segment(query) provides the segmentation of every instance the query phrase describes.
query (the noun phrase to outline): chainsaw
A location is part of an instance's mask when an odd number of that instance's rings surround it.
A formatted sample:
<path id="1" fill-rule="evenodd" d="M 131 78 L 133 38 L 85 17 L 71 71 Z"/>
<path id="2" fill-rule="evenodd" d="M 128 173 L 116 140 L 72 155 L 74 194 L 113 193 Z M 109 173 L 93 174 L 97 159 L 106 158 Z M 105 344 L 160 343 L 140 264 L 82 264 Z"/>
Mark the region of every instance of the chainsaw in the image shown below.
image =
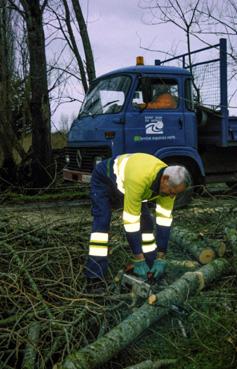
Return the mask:
<path id="1" fill-rule="evenodd" d="M 121 289 L 122 288 L 130 289 L 132 294 L 135 296 L 143 298 L 147 298 L 152 294 L 154 293 L 154 283 L 155 281 L 151 272 L 147 274 L 147 280 L 142 279 L 137 276 L 133 273 L 133 265 L 129 264 L 124 270 L 120 270 L 118 273 L 115 278 L 115 282 L 120 285 Z"/>

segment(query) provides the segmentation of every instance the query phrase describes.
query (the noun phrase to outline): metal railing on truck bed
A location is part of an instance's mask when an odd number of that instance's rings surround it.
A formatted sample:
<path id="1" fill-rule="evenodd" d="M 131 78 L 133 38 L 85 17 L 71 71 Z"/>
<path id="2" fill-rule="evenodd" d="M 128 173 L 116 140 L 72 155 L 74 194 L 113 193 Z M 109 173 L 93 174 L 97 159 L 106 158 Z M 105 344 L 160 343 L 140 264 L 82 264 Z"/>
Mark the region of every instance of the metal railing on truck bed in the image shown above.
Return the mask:
<path id="1" fill-rule="evenodd" d="M 166 64 L 175 61 L 180 60 L 184 69 L 189 69 L 193 77 L 194 85 L 195 97 L 197 104 L 212 110 L 220 116 L 218 120 L 220 125 L 218 129 L 213 124 L 213 130 L 219 132 L 218 146 L 228 146 L 233 144 L 233 141 L 236 141 L 236 134 L 231 137 L 230 135 L 230 131 L 233 119 L 228 120 L 228 97 L 227 74 L 227 68 L 228 64 L 227 55 L 227 44 L 226 39 L 222 38 L 218 44 L 212 45 L 167 59 L 159 62 L 159 64 Z M 205 60 L 201 60 L 201 56 L 206 53 L 209 53 Z M 194 62 L 191 59 L 197 58 Z M 209 127 L 209 135 L 210 133 L 211 127 Z M 209 50 L 213 51 L 211 55 Z M 236 129 L 233 130 L 235 133 Z"/>

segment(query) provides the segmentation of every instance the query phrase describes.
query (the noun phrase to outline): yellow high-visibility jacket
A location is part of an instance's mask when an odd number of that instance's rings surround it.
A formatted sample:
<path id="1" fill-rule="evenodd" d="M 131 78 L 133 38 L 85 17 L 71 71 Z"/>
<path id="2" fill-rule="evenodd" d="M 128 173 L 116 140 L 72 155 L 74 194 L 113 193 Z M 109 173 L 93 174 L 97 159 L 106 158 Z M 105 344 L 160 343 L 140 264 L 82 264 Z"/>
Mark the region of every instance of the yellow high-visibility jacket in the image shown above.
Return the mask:
<path id="1" fill-rule="evenodd" d="M 170 227 L 172 222 L 172 211 L 175 198 L 159 195 L 159 189 L 157 189 L 157 193 L 155 195 L 151 188 L 159 172 L 167 166 L 166 164 L 157 158 L 151 155 L 142 153 L 136 153 L 134 154 L 126 154 L 118 156 L 114 161 L 113 170 L 116 177 L 117 188 L 124 194 L 124 198 L 123 221 L 126 232 L 138 232 L 140 229 L 140 224 L 141 206 L 143 201 L 154 199 L 156 203 L 156 224 L 165 227 Z"/>

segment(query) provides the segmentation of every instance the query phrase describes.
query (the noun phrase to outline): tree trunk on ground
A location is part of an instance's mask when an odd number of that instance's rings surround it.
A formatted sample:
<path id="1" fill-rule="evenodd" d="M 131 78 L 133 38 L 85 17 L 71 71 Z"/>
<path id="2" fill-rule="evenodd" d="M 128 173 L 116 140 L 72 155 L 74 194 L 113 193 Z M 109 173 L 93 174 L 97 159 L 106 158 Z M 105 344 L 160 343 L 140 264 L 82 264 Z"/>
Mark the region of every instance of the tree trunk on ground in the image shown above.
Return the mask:
<path id="1" fill-rule="evenodd" d="M 33 152 L 32 173 L 35 188 L 48 184 L 51 178 L 50 173 L 50 167 L 52 158 L 51 139 L 50 116 L 50 109 L 48 91 L 45 46 L 45 40 L 42 17 L 43 9 L 40 5 L 40 0 L 20 0 L 25 12 L 25 18 L 27 27 L 30 62 L 31 104 L 30 102 L 32 121 L 32 148 Z"/>
<path id="2" fill-rule="evenodd" d="M 182 277 L 173 283 L 172 285 L 155 296 L 157 303 L 154 305 L 145 303 L 127 318 L 98 340 L 82 349 L 69 355 L 61 365 L 59 364 L 54 367 L 58 369 L 92 369 L 102 365 L 112 358 L 116 354 L 134 341 L 142 332 L 168 313 L 172 306 L 182 304 L 190 296 L 196 293 L 216 279 L 219 278 L 230 269 L 229 263 L 223 259 L 217 259 L 211 263 L 202 267 L 198 271 L 185 273 Z"/>
<path id="3" fill-rule="evenodd" d="M 198 261 L 188 260 L 176 260 L 166 259 L 166 261 L 169 267 L 170 266 L 177 267 L 181 267 L 189 269 L 195 269 L 200 267 L 200 263 L 196 262 Z"/>
<path id="4" fill-rule="evenodd" d="M 228 242 L 231 248 L 233 255 L 233 263 L 235 271 L 237 272 L 237 237 L 236 224 L 235 226 L 234 223 L 232 228 L 228 227 L 225 228 L 225 234 Z"/>
<path id="5" fill-rule="evenodd" d="M 194 256 L 201 264 L 206 264 L 212 261 L 216 256 L 221 257 L 224 255 L 226 248 L 224 242 L 217 240 L 214 241 L 206 239 L 199 239 L 197 235 L 191 232 L 180 227 L 174 227 L 171 232 L 170 240 L 184 248 L 187 252 Z"/>
<path id="6" fill-rule="evenodd" d="M 152 360 L 147 360 L 135 365 L 130 366 L 124 369 L 156 369 L 167 366 L 173 364 L 174 364 L 178 361 L 174 359 L 163 359 L 155 362 L 151 361 Z"/>
<path id="7" fill-rule="evenodd" d="M 28 337 L 28 342 L 26 346 L 23 363 L 21 368 L 24 369 L 32 369 L 35 367 L 35 363 L 37 354 L 37 346 L 39 342 L 40 334 L 40 323 L 36 321 L 35 321 L 30 324 L 29 328 Z"/>
<path id="8" fill-rule="evenodd" d="M 233 256 L 237 257 L 237 235 L 236 226 L 233 225 L 233 227 L 226 227 L 225 229 L 225 233 L 227 240 L 228 241 L 230 245 L 232 250 Z"/>

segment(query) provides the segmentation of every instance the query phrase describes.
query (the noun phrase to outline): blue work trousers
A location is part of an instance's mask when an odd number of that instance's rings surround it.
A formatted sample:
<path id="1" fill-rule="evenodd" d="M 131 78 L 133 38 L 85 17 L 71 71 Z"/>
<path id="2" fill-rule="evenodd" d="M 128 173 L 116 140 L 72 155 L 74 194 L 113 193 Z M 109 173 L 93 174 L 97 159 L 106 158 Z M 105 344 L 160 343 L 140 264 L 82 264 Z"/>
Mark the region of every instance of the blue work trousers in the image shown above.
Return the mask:
<path id="1" fill-rule="evenodd" d="M 109 233 L 112 209 L 116 209 L 123 208 L 123 203 L 124 195 L 117 189 L 116 182 L 116 178 L 112 170 L 111 166 L 113 162 L 110 160 L 103 161 L 97 165 L 92 174 L 91 183 L 91 191 L 90 193 L 92 205 L 92 213 L 93 219 L 91 235 L 90 248 L 92 250 L 99 250 L 99 253 L 107 247 L 108 251 L 103 256 L 99 255 L 95 252 L 89 254 L 85 269 L 87 278 L 104 278 L 108 268 L 109 243 L 104 242 L 103 247 L 95 246 L 96 242 L 93 241 L 93 235 L 104 235 Z M 142 203 L 141 220 L 141 233 L 152 233 L 154 225 L 147 203 Z M 154 259 L 156 256 L 156 252 L 152 252 L 145 255 L 148 264 L 152 264 Z"/>

